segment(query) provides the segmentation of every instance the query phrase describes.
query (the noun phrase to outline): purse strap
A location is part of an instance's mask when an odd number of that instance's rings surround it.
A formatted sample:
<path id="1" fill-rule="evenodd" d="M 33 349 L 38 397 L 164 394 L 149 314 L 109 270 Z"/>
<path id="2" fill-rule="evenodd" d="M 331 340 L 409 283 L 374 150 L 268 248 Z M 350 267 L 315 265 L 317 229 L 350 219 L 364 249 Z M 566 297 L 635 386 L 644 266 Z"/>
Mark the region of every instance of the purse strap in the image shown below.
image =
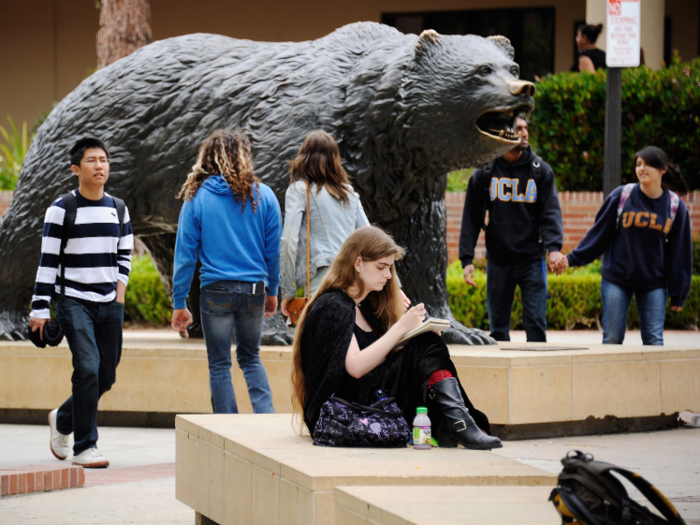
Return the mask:
<path id="1" fill-rule="evenodd" d="M 307 242 L 306 273 L 307 277 L 306 294 L 306 298 L 310 300 L 310 187 L 307 181 L 303 180 L 306 186 L 307 192 L 306 220 L 307 224 L 306 226 L 307 230 Z"/>

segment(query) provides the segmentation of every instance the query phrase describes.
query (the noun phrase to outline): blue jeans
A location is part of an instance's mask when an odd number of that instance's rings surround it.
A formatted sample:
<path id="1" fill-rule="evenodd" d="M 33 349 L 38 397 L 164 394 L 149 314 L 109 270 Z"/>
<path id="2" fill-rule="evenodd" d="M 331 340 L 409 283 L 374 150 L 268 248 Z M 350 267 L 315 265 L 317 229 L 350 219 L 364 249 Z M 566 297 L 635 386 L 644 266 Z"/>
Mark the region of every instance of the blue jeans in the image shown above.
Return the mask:
<path id="1" fill-rule="evenodd" d="M 211 400 L 214 413 L 238 413 L 231 375 L 231 346 L 232 336 L 235 332 L 237 361 L 244 375 L 253 409 L 255 413 L 274 413 L 271 390 L 268 382 L 267 375 L 259 356 L 259 349 L 263 324 L 266 294 L 264 285 L 257 285 L 261 289 L 252 294 L 254 283 L 234 281 L 220 281 L 201 288 L 200 306 L 202 326 L 207 350 L 209 365 Z"/>
<path id="2" fill-rule="evenodd" d="M 528 342 L 546 342 L 546 327 L 547 285 L 545 264 L 542 258 L 534 262 L 526 265 L 501 265 L 487 262 L 487 304 L 491 336 L 498 341 L 510 341 L 509 333 L 515 289 L 516 285 L 520 287 L 523 310 L 523 322 Z"/>
<path id="3" fill-rule="evenodd" d="M 603 313 L 603 344 L 622 344 L 625 336 L 627 323 L 628 312 L 633 293 L 636 299 L 636 304 L 640 322 L 641 336 L 644 345 L 663 345 L 663 331 L 667 298 L 667 291 L 664 287 L 653 290 L 637 291 L 623 287 L 602 278 L 601 285 L 601 293 Z"/>
<path id="4" fill-rule="evenodd" d="M 72 396 L 59 407 L 57 417 L 57 430 L 63 434 L 74 433 L 74 456 L 87 449 L 96 447 L 98 437 L 97 424 L 97 411 L 99 398 L 112 387 L 116 379 L 116 369 L 121 357 L 122 348 L 123 306 L 115 301 L 107 303 L 98 303 L 66 297 L 57 304 L 57 319 L 65 335 L 72 353 L 73 372 L 72 377 Z"/>

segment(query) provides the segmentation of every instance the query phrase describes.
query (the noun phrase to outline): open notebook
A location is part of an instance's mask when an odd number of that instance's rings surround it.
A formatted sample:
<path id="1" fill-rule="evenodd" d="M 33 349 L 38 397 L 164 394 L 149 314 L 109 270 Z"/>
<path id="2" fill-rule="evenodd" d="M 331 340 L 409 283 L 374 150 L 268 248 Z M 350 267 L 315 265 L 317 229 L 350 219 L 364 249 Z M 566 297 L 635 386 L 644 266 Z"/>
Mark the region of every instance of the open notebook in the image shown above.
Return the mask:
<path id="1" fill-rule="evenodd" d="M 396 346 L 401 346 L 411 339 L 423 333 L 430 331 L 435 331 L 440 332 L 450 327 L 450 323 L 448 320 L 437 318 L 429 318 L 423 322 L 423 324 L 404 335 L 397 344 Z"/>

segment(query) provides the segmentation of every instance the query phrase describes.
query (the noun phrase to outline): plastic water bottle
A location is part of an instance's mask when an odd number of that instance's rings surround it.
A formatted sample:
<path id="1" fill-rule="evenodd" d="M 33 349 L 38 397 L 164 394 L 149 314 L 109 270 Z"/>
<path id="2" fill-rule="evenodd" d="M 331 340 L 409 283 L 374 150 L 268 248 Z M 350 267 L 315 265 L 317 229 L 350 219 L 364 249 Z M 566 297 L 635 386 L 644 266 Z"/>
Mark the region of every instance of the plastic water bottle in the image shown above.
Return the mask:
<path id="1" fill-rule="evenodd" d="M 417 407 L 417 413 L 413 421 L 413 443 L 414 449 L 429 449 L 432 447 L 430 442 L 431 436 L 431 422 L 427 414 L 428 412 L 427 407 Z"/>

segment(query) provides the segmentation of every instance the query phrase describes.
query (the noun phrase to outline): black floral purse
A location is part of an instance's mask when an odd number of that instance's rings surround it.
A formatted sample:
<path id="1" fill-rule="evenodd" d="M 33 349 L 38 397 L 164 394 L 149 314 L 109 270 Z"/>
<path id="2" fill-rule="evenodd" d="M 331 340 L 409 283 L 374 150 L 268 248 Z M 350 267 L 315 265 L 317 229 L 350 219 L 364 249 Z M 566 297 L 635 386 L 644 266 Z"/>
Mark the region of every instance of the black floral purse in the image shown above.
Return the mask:
<path id="1" fill-rule="evenodd" d="M 409 439 L 410 430 L 401 410 L 393 398 L 383 399 L 369 406 L 360 405 L 337 397 L 331 396 L 321 407 L 320 414 L 313 432 L 314 445 L 336 447 L 373 447 L 392 448 L 405 447 Z"/>

